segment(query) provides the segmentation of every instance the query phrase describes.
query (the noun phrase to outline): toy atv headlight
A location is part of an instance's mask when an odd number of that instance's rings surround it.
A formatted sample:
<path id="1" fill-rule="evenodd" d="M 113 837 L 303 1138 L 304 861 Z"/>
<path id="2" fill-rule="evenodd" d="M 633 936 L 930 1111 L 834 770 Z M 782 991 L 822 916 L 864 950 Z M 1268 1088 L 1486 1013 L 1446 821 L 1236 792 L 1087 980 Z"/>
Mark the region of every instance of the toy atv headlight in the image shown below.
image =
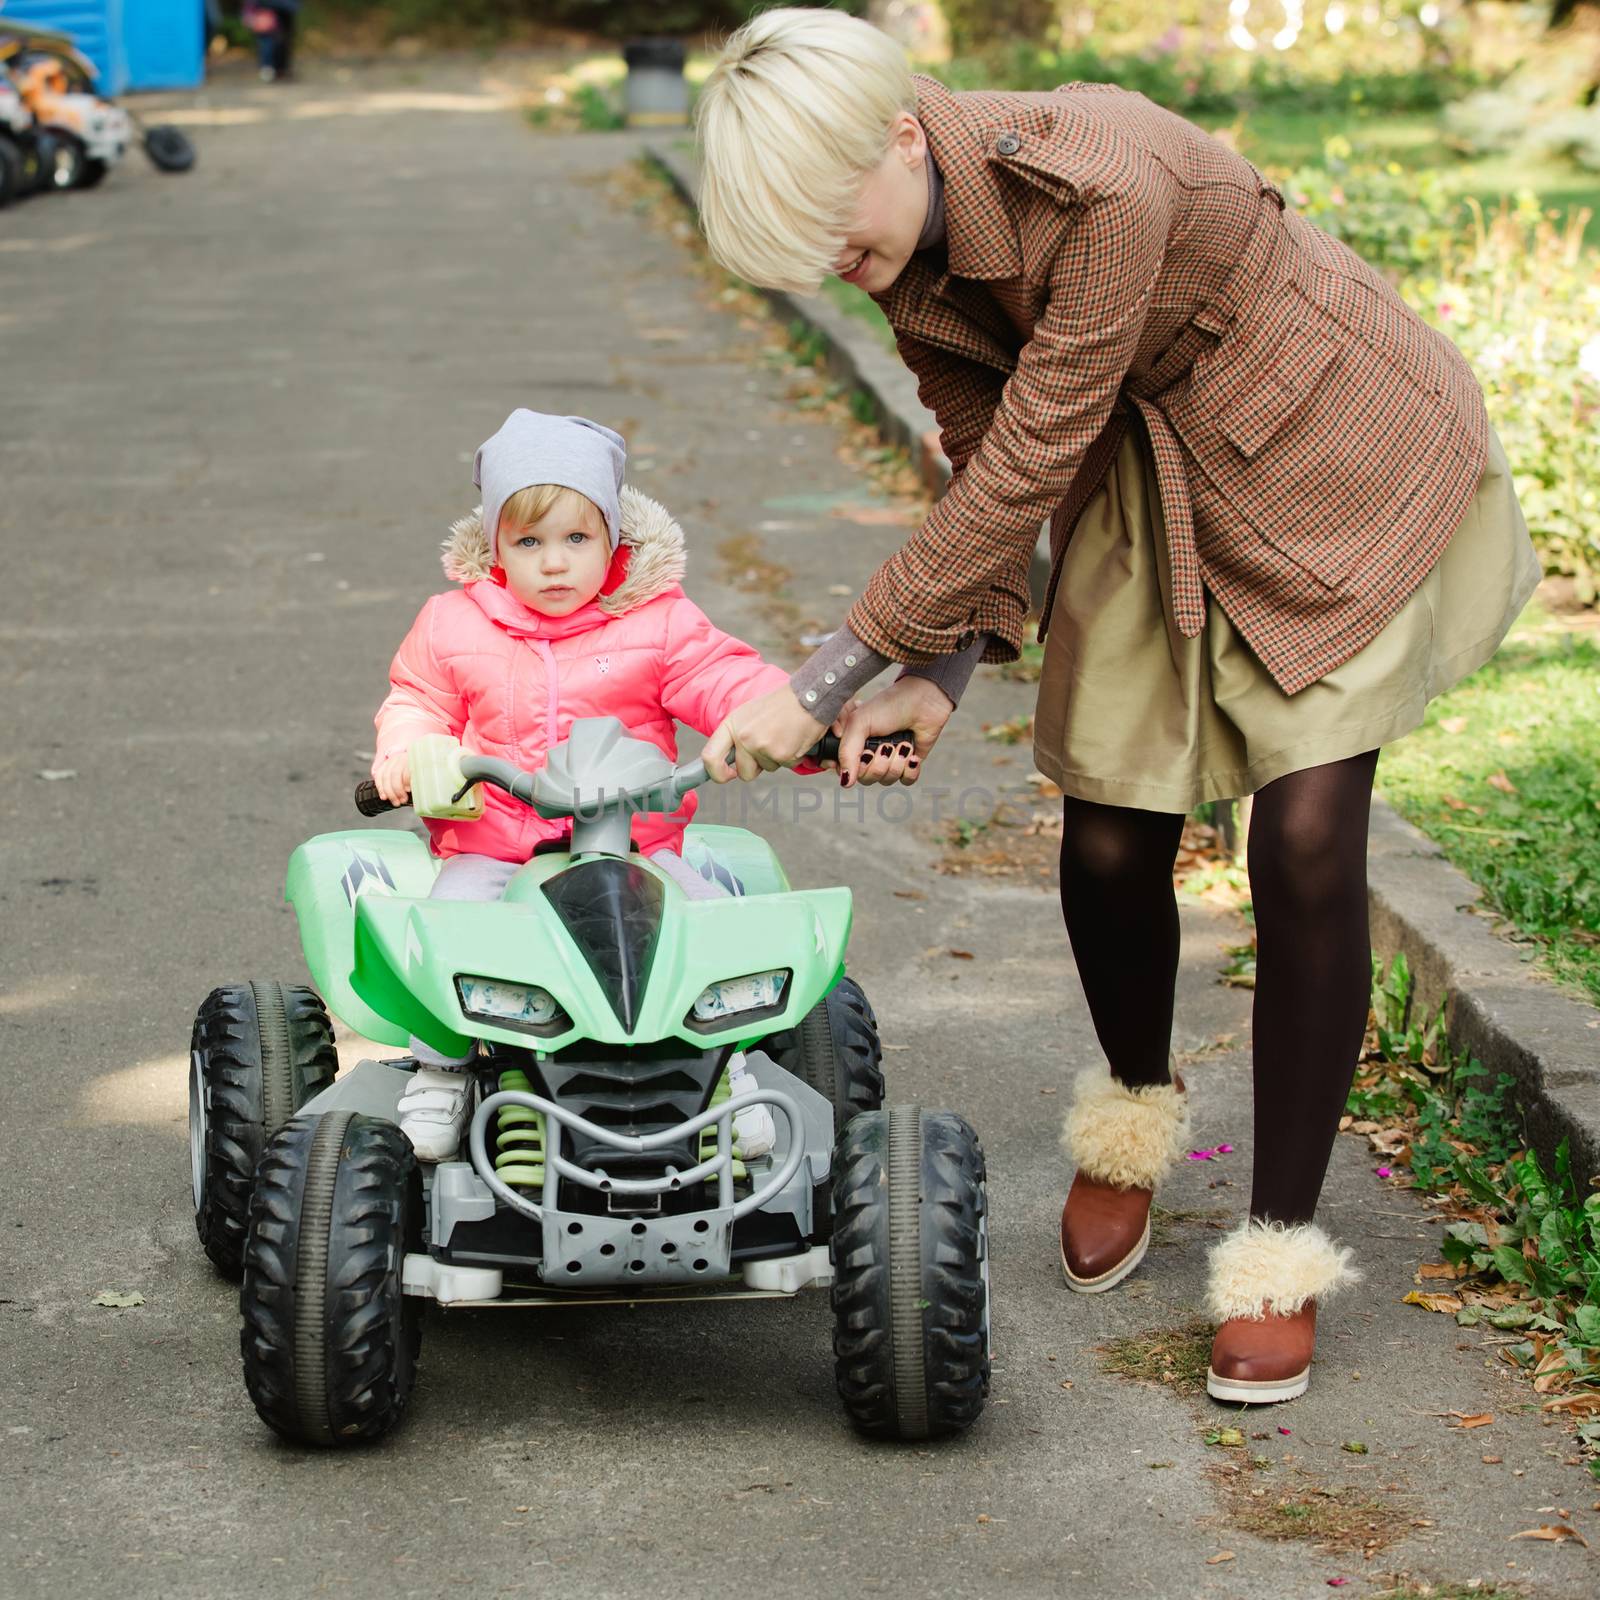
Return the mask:
<path id="1" fill-rule="evenodd" d="M 749 1013 L 765 1013 L 781 1009 L 790 973 L 786 968 L 728 979 L 709 985 L 695 1000 L 688 1020 L 691 1026 L 709 1027 L 720 1025 L 724 1019 Z"/>
<path id="2" fill-rule="evenodd" d="M 463 1014 L 471 1019 L 542 1036 L 553 1036 L 571 1027 L 571 1021 L 553 996 L 539 986 L 518 984 L 476 976 L 457 975 L 456 983 Z"/>

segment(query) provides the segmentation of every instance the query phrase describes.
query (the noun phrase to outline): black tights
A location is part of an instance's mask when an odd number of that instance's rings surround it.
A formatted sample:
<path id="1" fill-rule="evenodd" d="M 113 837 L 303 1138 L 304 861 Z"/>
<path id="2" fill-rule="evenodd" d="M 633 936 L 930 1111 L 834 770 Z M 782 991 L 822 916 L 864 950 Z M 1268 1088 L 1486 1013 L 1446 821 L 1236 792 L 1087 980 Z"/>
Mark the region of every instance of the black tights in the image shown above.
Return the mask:
<path id="1" fill-rule="evenodd" d="M 1289 1224 L 1311 1221 L 1359 1053 L 1369 998 L 1370 957 L 1366 881 L 1368 815 L 1377 751 L 1278 778 L 1256 794 L 1249 827 L 1248 862 L 1258 941 L 1253 1027 L 1255 1156 L 1251 1216 Z M 1167 1082 L 1179 948 L 1179 919 L 1171 875 L 1184 817 L 1067 799 L 1061 861 L 1061 893 L 1067 928 L 1097 1035 L 1116 1078 L 1134 1087 Z"/>

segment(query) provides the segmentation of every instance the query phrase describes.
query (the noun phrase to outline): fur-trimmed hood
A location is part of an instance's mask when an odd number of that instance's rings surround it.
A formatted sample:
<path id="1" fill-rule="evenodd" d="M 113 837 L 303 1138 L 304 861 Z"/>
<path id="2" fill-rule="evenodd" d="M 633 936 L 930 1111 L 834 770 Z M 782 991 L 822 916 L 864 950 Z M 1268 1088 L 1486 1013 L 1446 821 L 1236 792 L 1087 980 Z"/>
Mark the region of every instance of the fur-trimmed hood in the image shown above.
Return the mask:
<path id="1" fill-rule="evenodd" d="M 660 503 L 627 485 L 620 491 L 620 554 L 626 551 L 626 571 L 621 583 L 609 593 L 601 593 L 593 603 L 607 616 L 616 617 L 680 588 L 686 568 L 686 545 L 681 527 Z M 479 508 L 456 521 L 441 546 L 441 561 L 446 577 L 465 586 L 492 578 L 490 548 Z"/>

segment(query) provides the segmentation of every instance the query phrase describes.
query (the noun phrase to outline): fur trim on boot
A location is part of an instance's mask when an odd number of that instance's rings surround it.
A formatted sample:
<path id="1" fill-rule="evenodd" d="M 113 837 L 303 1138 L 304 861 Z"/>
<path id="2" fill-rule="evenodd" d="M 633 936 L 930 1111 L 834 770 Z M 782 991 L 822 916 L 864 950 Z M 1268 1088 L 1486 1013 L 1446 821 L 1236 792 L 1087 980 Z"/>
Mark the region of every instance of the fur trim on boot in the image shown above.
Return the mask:
<path id="1" fill-rule="evenodd" d="M 1117 1188 L 1151 1188 L 1179 1157 L 1187 1138 L 1189 1121 L 1187 1094 L 1174 1084 L 1130 1088 L 1117 1082 L 1104 1066 L 1083 1071 L 1076 1080 L 1073 1103 L 1063 1126 L 1061 1146 L 1084 1175 Z"/>
<path id="2" fill-rule="evenodd" d="M 1257 1319 L 1265 1315 L 1269 1306 L 1275 1315 L 1294 1316 L 1312 1299 L 1320 1303 L 1339 1288 L 1360 1280 L 1349 1248 L 1337 1245 L 1315 1224 L 1287 1225 L 1249 1221 L 1219 1242 L 1211 1251 L 1208 1290 L 1208 1312 L 1218 1323 L 1237 1318 Z"/>

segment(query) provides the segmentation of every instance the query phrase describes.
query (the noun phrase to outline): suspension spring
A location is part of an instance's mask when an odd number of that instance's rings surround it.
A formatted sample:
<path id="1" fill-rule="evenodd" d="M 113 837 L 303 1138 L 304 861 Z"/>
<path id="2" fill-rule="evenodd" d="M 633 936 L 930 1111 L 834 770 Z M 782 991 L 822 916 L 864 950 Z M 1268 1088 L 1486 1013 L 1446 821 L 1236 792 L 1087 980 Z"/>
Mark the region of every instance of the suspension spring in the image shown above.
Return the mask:
<path id="1" fill-rule="evenodd" d="M 545 1120 L 543 1114 L 523 1106 L 509 1105 L 500 1108 L 497 1118 L 495 1169 L 501 1180 L 513 1188 L 542 1190 L 545 1177 Z M 526 1073 L 518 1068 L 510 1068 L 499 1074 L 499 1090 L 532 1094 L 533 1087 Z"/>

